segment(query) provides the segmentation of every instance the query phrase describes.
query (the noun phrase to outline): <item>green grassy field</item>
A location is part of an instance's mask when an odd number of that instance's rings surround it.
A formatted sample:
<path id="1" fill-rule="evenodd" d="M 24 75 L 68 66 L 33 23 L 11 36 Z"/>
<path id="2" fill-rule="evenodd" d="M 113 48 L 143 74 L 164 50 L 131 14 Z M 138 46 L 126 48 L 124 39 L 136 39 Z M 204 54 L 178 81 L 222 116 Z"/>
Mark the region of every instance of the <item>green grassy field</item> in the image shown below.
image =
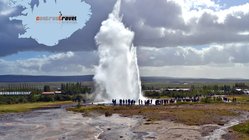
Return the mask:
<path id="1" fill-rule="evenodd" d="M 236 125 L 230 128 L 230 135 L 228 135 L 228 137 L 232 137 L 232 139 L 245 140 L 249 140 L 249 121 L 246 121 L 246 122 Z"/>
<path id="2" fill-rule="evenodd" d="M 128 116 L 139 115 L 143 116 L 146 120 L 146 125 L 152 124 L 156 121 L 161 120 L 167 120 L 188 125 L 194 125 L 215 124 L 222 125 L 228 122 L 230 119 L 239 115 L 241 111 L 249 111 L 249 103 L 243 101 L 247 101 L 247 96 L 241 95 L 243 96 L 236 96 L 241 103 L 214 103 L 206 104 L 202 103 L 190 104 L 181 104 L 183 105 L 175 104 L 163 106 L 108 106 L 100 105 L 82 106 L 78 108 L 69 108 L 68 110 L 82 113 L 87 116 L 103 114 L 106 116 L 109 116 L 113 114 L 119 114 L 126 117 Z M 227 139 L 242 140 L 249 140 L 249 119 L 247 122 L 231 127 L 229 131 L 228 135 L 225 135 Z"/>
<path id="3" fill-rule="evenodd" d="M 234 98 L 236 98 L 237 103 L 238 102 L 245 103 L 249 103 L 249 96 L 247 95 L 229 95 L 231 96 L 226 96 L 231 100 Z"/>
<path id="4" fill-rule="evenodd" d="M 18 104 L 2 105 L 0 105 L 0 114 L 7 113 L 11 113 L 24 112 L 44 107 L 50 107 L 66 104 L 70 104 L 73 102 L 69 101 L 64 101 L 60 102 L 42 102 L 32 103 Z"/>
<path id="5" fill-rule="evenodd" d="M 239 132 L 249 135 L 249 121 L 233 126 L 232 129 L 238 132 Z"/>
<path id="6" fill-rule="evenodd" d="M 233 111 L 234 107 L 230 105 L 222 104 L 187 104 L 183 105 L 177 105 L 155 106 L 95 106 L 83 106 L 79 108 L 73 108 L 67 109 L 71 111 L 81 112 L 85 114 L 85 115 L 94 114 L 98 113 L 108 115 L 115 114 L 119 114 L 122 116 L 126 116 L 141 115 L 150 120 L 169 120 L 190 125 L 200 125 L 213 123 L 220 124 L 224 124 L 225 122 L 221 120 L 221 118 L 233 116 L 238 115 L 238 114 Z M 244 109 L 244 107 L 238 106 L 236 107 L 239 108 Z"/>
<path id="7" fill-rule="evenodd" d="M 160 89 L 161 88 L 173 88 L 177 87 L 182 88 L 191 88 L 191 86 L 194 86 L 196 88 L 202 88 L 204 86 L 212 86 L 216 85 L 221 86 L 228 85 L 232 87 L 237 82 L 192 82 L 186 81 L 186 85 L 182 80 L 181 83 L 176 83 L 178 82 L 174 83 L 160 82 L 142 82 L 142 86 L 143 85 L 147 87 L 152 87 Z M 249 85 L 249 84 L 248 80 L 247 82 L 243 82 L 247 85 Z"/>

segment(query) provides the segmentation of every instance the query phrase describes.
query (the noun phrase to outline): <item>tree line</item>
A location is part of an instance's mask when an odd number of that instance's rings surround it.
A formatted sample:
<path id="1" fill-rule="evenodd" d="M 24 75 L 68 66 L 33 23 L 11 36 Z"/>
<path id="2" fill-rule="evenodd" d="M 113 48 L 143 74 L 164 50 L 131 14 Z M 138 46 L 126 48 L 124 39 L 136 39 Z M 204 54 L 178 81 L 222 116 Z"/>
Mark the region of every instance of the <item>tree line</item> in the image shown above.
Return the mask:
<path id="1" fill-rule="evenodd" d="M 74 101 L 83 100 L 88 96 L 84 94 L 91 94 L 92 88 L 81 84 L 82 83 L 62 83 L 59 87 L 51 89 L 50 85 L 39 86 L 35 86 L 32 84 L 12 84 L 14 85 L 9 84 L 8 86 L 2 87 L 0 88 L 0 92 L 23 92 L 21 91 L 31 92 L 31 94 L 29 95 L 0 95 L 0 104 L 13 104 L 20 103 L 37 102 L 41 102 L 60 101 L 70 101 L 70 100 Z M 47 95 L 43 95 L 42 92 L 47 92 L 54 91 L 56 90 L 60 90 L 62 94 Z"/>
<path id="2" fill-rule="evenodd" d="M 159 90 L 159 89 L 152 86 L 146 87 L 147 86 L 142 86 L 143 89 L 147 91 L 144 92 L 144 96 L 153 98 L 170 97 L 176 98 L 189 97 L 201 96 L 218 95 L 230 95 L 239 94 L 243 94 L 243 92 L 235 90 L 238 88 L 241 89 L 248 89 L 249 87 L 244 83 L 236 83 L 233 85 L 216 85 L 218 84 L 212 85 L 203 85 L 198 87 L 193 85 L 192 84 L 189 88 L 191 89 L 188 91 L 170 91 L 166 89 L 168 88 L 161 89 L 160 91 L 156 91 Z M 180 87 L 176 87 L 176 89 L 178 88 Z"/>

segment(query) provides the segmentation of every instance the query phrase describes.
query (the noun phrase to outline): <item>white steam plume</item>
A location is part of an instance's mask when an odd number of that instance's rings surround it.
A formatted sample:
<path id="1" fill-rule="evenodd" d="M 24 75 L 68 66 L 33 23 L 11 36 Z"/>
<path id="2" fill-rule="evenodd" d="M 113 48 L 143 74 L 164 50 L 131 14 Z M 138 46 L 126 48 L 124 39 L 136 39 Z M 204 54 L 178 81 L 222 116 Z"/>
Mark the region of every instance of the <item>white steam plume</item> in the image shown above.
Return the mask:
<path id="1" fill-rule="evenodd" d="M 119 15 L 121 2 L 122 1 L 118 0 L 114 7 L 113 11 L 109 15 L 108 19 L 102 22 L 102 27 L 101 25 L 100 30 L 95 37 L 96 42 L 98 46 L 98 54 L 100 59 L 99 61 L 99 65 L 95 67 L 95 74 L 94 78 L 96 85 L 96 101 L 102 101 L 109 102 L 113 99 L 132 99 L 136 100 L 142 98 L 141 89 L 141 84 L 139 72 L 137 62 L 136 48 L 132 44 L 132 42 L 134 37 L 134 33 L 124 26 L 121 19 Z"/>

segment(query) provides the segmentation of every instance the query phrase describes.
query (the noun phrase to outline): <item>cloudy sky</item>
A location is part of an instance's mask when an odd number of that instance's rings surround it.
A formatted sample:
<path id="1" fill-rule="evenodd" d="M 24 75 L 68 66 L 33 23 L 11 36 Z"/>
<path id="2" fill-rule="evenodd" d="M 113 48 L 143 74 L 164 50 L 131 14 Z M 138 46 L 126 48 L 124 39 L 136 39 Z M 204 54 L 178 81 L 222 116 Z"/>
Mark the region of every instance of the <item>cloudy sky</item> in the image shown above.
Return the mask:
<path id="1" fill-rule="evenodd" d="M 249 78 L 249 0 L 144 0 L 122 0 L 121 9 L 122 20 L 126 27 L 130 28 L 135 33 L 134 44 L 137 48 L 139 68 L 142 76 L 157 76 L 180 77 L 205 78 Z M 21 20 L 13 20 L 12 18 L 22 14 L 25 8 L 20 6 L 13 7 L 8 4 L 9 0 L 0 0 L 0 75 L 9 74 L 42 75 L 77 75 L 94 74 L 93 66 L 98 64 L 97 48 L 94 38 L 99 30 L 102 21 L 106 19 L 112 10 L 116 0 L 84 0 L 84 2 L 90 5 L 91 17 L 86 23 L 85 27 L 73 33 L 69 38 L 61 40 L 54 46 L 47 46 L 38 42 L 34 39 L 30 38 L 18 38 L 20 35 L 25 34 L 26 30 Z M 40 0 L 30 0 L 32 6 Z"/>

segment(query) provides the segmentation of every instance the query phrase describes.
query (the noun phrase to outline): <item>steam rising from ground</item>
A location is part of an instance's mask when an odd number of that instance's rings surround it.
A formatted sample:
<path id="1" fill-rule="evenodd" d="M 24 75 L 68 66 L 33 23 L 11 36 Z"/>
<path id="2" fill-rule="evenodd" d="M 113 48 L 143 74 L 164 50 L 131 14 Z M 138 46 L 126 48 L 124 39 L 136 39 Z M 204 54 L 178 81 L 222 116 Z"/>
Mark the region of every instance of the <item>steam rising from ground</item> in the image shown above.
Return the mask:
<path id="1" fill-rule="evenodd" d="M 100 30 L 95 37 L 96 42 L 98 46 L 98 54 L 100 59 L 99 61 L 99 65 L 95 67 L 95 74 L 94 78 L 96 85 L 96 95 L 97 93 L 96 100 L 99 101 L 111 101 L 111 99 L 132 99 L 136 100 L 142 97 L 141 90 L 141 84 L 139 72 L 137 62 L 136 48 L 132 44 L 133 39 L 134 37 L 134 33 L 124 26 L 121 19 L 119 15 L 120 11 L 120 6 L 121 2 L 122 1 L 118 0 L 114 7 L 113 11 L 109 15 L 108 19 L 102 22 L 102 27 L 101 25 Z"/>

